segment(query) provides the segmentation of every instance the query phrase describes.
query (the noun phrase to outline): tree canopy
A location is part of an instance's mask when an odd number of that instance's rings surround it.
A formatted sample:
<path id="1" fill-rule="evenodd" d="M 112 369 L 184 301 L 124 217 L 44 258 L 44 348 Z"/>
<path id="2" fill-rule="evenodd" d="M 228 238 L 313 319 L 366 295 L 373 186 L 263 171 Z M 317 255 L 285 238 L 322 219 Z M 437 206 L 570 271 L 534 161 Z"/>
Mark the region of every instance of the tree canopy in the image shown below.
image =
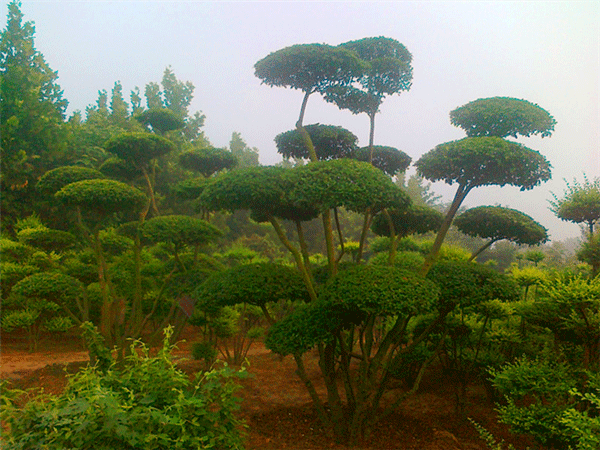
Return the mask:
<path id="1" fill-rule="evenodd" d="M 547 230 L 529 216 L 516 210 L 497 206 L 480 206 L 468 210 L 457 216 L 453 223 L 464 234 L 480 237 L 489 241 L 474 253 L 470 259 L 475 258 L 483 251 L 494 243 L 501 240 L 507 240 L 520 245 L 537 245 L 546 242 L 548 238 Z"/>
<path id="2" fill-rule="evenodd" d="M 322 91 L 328 87 L 337 84 L 348 84 L 359 74 L 363 71 L 366 66 L 357 56 L 354 52 L 340 47 L 336 47 L 324 44 L 300 44 L 281 49 L 270 54 L 256 63 L 254 67 L 256 76 L 261 79 L 263 83 L 270 86 L 287 87 L 300 90 L 306 93 L 312 93 L 318 91 Z"/>
<path id="3" fill-rule="evenodd" d="M 318 160 L 326 160 L 352 157 L 353 154 L 357 147 L 356 143 L 358 139 L 353 133 L 340 126 L 313 124 L 304 127 L 311 138 Z M 286 159 L 295 158 L 309 159 L 310 155 L 301 134 L 298 130 L 294 129 L 280 134 L 275 137 L 278 152 Z"/>
<path id="4" fill-rule="evenodd" d="M 160 157 L 174 150 L 176 146 L 170 141 L 160 136 L 148 133 L 133 132 L 129 133 L 123 133 L 109 140 L 105 145 L 105 149 L 109 152 L 130 163 L 139 168 L 145 168 L 150 160 Z"/>
<path id="5" fill-rule="evenodd" d="M 379 169 L 389 176 L 394 176 L 399 173 L 405 172 L 410 165 L 412 158 L 405 153 L 393 147 L 376 145 L 371 147 L 361 147 L 354 151 L 353 156 L 356 160 L 369 162 L 375 167 Z"/>
<path id="6" fill-rule="evenodd" d="M 537 105 L 524 100 L 505 97 L 495 97 L 475 100 L 452 111 L 450 117 L 452 124 L 463 129 L 469 137 L 492 136 L 503 138 L 510 136 L 515 137 L 519 135 L 526 137 L 539 134 L 542 138 L 552 135 L 556 121 L 548 112 Z"/>
<path id="7" fill-rule="evenodd" d="M 530 190 L 542 182 L 551 179 L 551 166 L 547 159 L 538 152 L 530 149 L 518 143 L 510 142 L 498 137 L 470 137 L 459 140 L 441 144 L 422 156 L 415 164 L 420 175 L 433 182 L 438 181 L 443 181 L 448 184 L 458 183 L 468 189 L 480 186 L 495 185 L 501 186 L 508 185 L 516 186 L 523 190 Z"/>
<path id="8" fill-rule="evenodd" d="M 593 236 L 595 224 L 600 220 L 600 177 L 591 181 L 586 178 L 582 184 L 575 180 L 572 184 L 567 183 L 567 188 L 562 198 L 559 198 L 554 194 L 554 200 L 550 202 L 552 211 L 562 220 L 577 223 L 584 223 L 588 226 L 589 234 Z"/>
<path id="9" fill-rule="evenodd" d="M 226 169 L 232 169 L 237 165 L 238 161 L 236 157 L 229 151 L 225 149 L 215 148 L 196 148 L 180 154 L 179 159 L 180 164 L 188 170 L 192 170 L 201 174 L 207 178 L 220 171 Z"/>
<path id="10" fill-rule="evenodd" d="M 462 232 L 466 234 L 496 241 L 506 239 L 520 245 L 536 245 L 547 241 L 548 237 L 547 230 L 529 216 L 519 211 L 513 209 L 496 206 L 480 206 L 468 210 L 457 216 L 454 222 L 455 226 Z"/>
<path id="11" fill-rule="evenodd" d="M 412 204 L 404 209 L 390 209 L 388 213 L 394 229 L 395 235 L 400 238 L 414 234 L 423 234 L 433 231 L 437 231 L 441 226 L 443 219 L 443 214 L 431 207 Z M 371 229 L 377 236 L 391 236 L 390 230 L 389 221 L 385 213 L 380 213 L 374 218 Z"/>

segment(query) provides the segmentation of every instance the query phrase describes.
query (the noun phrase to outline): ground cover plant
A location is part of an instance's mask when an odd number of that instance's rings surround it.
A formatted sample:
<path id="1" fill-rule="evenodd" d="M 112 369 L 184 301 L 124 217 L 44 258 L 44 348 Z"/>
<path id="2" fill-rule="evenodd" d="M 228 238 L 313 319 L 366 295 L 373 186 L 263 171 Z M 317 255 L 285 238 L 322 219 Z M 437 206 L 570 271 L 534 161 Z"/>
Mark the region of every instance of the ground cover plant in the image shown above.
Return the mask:
<path id="1" fill-rule="evenodd" d="M 192 379 L 176 367 L 171 357 L 174 346 L 170 342 L 173 329 L 166 329 L 162 347 L 151 357 L 148 347 L 138 341 L 131 344 L 131 351 L 122 366 L 111 361 L 90 365 L 69 377 L 65 390 L 61 394 L 34 396 L 23 406 L 21 396 L 28 393 L 3 389 L 2 419 L 7 427 L 3 437 L 4 444 L 16 449 L 49 448 L 94 449 L 187 449 L 192 448 L 237 450 L 243 448 L 243 421 L 236 416 L 240 401 L 234 394 L 240 387 L 235 381 L 245 376 L 245 368 L 238 371 L 225 366 L 199 373 Z M 97 341 L 102 338 L 97 333 L 89 338 Z M 88 333 L 95 333 L 88 322 Z M 99 351 L 91 344 L 91 351 Z"/>

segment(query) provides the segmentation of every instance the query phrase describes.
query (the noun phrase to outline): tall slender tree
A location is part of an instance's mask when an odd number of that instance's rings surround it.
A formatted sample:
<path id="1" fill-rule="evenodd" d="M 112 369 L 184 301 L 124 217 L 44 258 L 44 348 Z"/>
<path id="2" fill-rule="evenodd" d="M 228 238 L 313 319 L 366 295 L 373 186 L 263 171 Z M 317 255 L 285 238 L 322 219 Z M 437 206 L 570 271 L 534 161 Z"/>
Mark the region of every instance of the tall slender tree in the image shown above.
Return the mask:
<path id="1" fill-rule="evenodd" d="M 23 22 L 23 15 L 20 9 L 20 2 L 13 0 L 8 6 L 7 25 L 0 36 L 0 72 L 1 76 L 0 103 L 0 124 L 2 169 L 1 173 L 2 203 L 2 224 L 10 229 L 11 223 L 19 217 L 31 213 L 35 199 L 34 182 L 46 171 L 59 165 L 66 149 L 64 119 L 67 103 L 57 82 L 58 74 L 51 69 L 40 52 L 35 49 L 34 42 L 35 28 L 33 22 Z"/>

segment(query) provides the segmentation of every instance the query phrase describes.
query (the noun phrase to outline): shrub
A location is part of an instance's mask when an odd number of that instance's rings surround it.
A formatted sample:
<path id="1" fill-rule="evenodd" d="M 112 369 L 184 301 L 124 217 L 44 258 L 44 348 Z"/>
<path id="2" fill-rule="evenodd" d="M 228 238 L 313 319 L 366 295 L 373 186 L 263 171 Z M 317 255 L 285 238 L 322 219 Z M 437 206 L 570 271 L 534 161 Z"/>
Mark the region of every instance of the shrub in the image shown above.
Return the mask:
<path id="1" fill-rule="evenodd" d="M 172 330 L 166 329 L 163 347 L 155 357 L 150 357 L 148 348 L 139 341 L 132 344 L 131 353 L 122 369 L 112 364 L 105 372 L 91 365 L 69 378 L 65 391 L 59 395 L 38 396 L 19 408 L 16 392 L 4 389 L 2 393 L 3 406 L 1 416 L 9 429 L 3 436 L 4 443 L 14 450 L 38 448 L 68 448 L 85 450 L 134 449 L 154 450 L 165 449 L 243 449 L 243 422 L 235 416 L 240 400 L 233 395 L 239 387 L 234 380 L 246 375 L 245 369 L 236 372 L 226 366 L 199 374 L 193 380 L 174 366 L 171 357 L 173 346 L 168 343 Z"/>

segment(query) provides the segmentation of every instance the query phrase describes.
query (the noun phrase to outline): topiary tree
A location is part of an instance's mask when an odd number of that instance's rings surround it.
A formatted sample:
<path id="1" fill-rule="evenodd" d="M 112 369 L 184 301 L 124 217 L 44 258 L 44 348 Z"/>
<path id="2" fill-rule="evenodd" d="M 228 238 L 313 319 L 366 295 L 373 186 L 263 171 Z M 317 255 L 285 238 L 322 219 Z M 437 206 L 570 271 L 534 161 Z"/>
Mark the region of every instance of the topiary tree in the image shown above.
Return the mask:
<path id="1" fill-rule="evenodd" d="M 108 343 L 112 345 L 119 334 L 114 328 L 124 316 L 125 305 L 122 300 L 118 299 L 112 287 L 105 258 L 103 252 L 100 237 L 100 231 L 103 225 L 117 214 L 122 213 L 134 213 L 142 214 L 148 201 L 146 196 L 139 190 L 126 184 L 112 180 L 85 180 L 69 184 L 56 193 L 55 197 L 64 204 L 78 209 L 78 222 L 95 254 L 99 281 L 102 294 L 101 320 L 100 328 Z"/>
<path id="2" fill-rule="evenodd" d="M 65 186 L 71 183 L 79 181 L 95 179 L 102 179 L 107 177 L 101 172 L 92 168 L 77 166 L 63 166 L 44 173 L 37 183 L 36 188 L 42 193 L 46 195 L 53 195 Z"/>
<path id="3" fill-rule="evenodd" d="M 229 170 L 233 168 L 237 165 L 237 158 L 229 151 L 225 149 L 214 148 L 198 148 L 184 152 L 180 155 L 179 162 L 185 168 L 201 174 L 207 179 L 216 173 L 225 169 Z"/>
<path id="4" fill-rule="evenodd" d="M 376 422 L 389 414 L 406 398 L 418 389 L 418 383 L 411 391 L 398 393 L 384 408 L 380 408 L 382 397 L 411 354 L 432 328 L 419 335 L 410 335 L 409 324 L 420 314 L 437 309 L 438 289 L 434 283 L 415 274 L 388 267 L 356 266 L 333 276 L 322 289 L 318 301 L 298 310 L 272 326 L 267 336 L 266 345 L 274 352 L 283 355 L 293 355 L 297 363 L 299 375 L 305 384 L 324 425 L 333 429 L 338 439 L 355 443 Z M 327 409 L 307 374 L 302 355 L 314 347 L 319 349 L 321 375 L 327 390 Z M 381 335 L 380 321 L 387 318 L 390 322 Z M 439 320 L 448 312 L 438 310 Z M 340 377 L 344 383 L 337 382 Z"/>
<path id="5" fill-rule="evenodd" d="M 454 110 L 450 114 L 451 123 L 455 126 L 462 128 L 469 137 L 493 136 L 503 138 L 510 136 L 515 138 L 520 135 L 526 137 L 538 134 L 542 137 L 550 137 L 553 131 L 556 121 L 549 113 L 537 105 L 524 100 L 506 97 L 496 97 L 475 100 Z"/>
<path id="6" fill-rule="evenodd" d="M 311 139 L 318 160 L 327 160 L 352 157 L 357 147 L 356 143 L 358 139 L 354 134 L 342 127 L 330 125 L 312 124 L 304 127 Z M 279 134 L 275 138 L 278 152 L 286 159 L 310 159 L 309 152 L 305 144 L 302 134 L 296 129 Z"/>
<path id="7" fill-rule="evenodd" d="M 444 221 L 438 233 L 431 253 L 427 258 L 422 270 L 423 275 L 431 268 L 443 241 L 461 204 L 472 189 L 481 186 L 496 185 L 500 186 L 509 185 L 518 186 L 522 190 L 528 190 L 551 178 L 549 162 L 539 153 L 519 144 L 507 141 L 497 136 L 483 136 L 481 137 L 470 137 L 460 140 L 441 144 L 421 157 L 416 163 L 418 174 L 431 181 L 444 181 L 448 184 L 458 183 L 458 188 Z M 494 129 L 494 123 L 489 121 L 487 117 L 482 117 L 482 125 Z"/>
<path id="8" fill-rule="evenodd" d="M 182 117 L 171 110 L 166 108 L 151 108 L 144 111 L 135 116 L 135 119 L 159 135 L 164 135 L 169 131 L 181 129 L 185 127 L 185 122 Z"/>
<path id="9" fill-rule="evenodd" d="M 309 96 L 316 92 L 323 92 L 328 88 L 335 85 L 349 85 L 356 77 L 361 75 L 366 67 L 365 63 L 358 58 L 355 52 L 339 47 L 335 47 L 324 44 L 301 44 L 284 48 L 270 54 L 256 63 L 254 67 L 256 76 L 269 86 L 287 87 L 300 90 L 304 93 L 301 110 L 297 124 L 297 128 L 302 128 L 304 115 Z M 317 160 L 316 156 L 309 150 L 311 154 L 311 160 Z"/>
<path id="10" fill-rule="evenodd" d="M 567 183 L 567 188 L 562 198 L 559 198 L 553 194 L 554 200 L 550 201 L 551 209 L 561 220 L 573 222 L 587 225 L 590 236 L 594 234 L 594 226 L 600 219 L 600 178 L 595 178 L 592 182 L 584 176 L 584 182 L 580 183 L 575 179 L 572 184 Z"/>
<path id="11" fill-rule="evenodd" d="M 458 230 L 467 235 L 488 239 L 486 243 L 472 254 L 470 260 L 474 260 L 477 256 L 496 242 L 502 240 L 507 240 L 520 245 L 537 245 L 548 241 L 547 230 L 529 216 L 516 210 L 497 206 L 480 206 L 466 211 L 455 218 L 454 223 Z"/>
<path id="12" fill-rule="evenodd" d="M 405 46 L 394 39 L 383 37 L 371 37 L 344 43 L 339 47 L 354 51 L 365 64 L 365 69 L 357 78 L 357 83 L 350 85 L 336 85 L 325 89 L 325 100 L 335 103 L 339 108 L 350 110 L 353 114 L 366 113 L 370 121 L 369 146 L 369 162 L 373 162 L 373 154 L 375 117 L 385 97 L 409 90 L 411 86 L 412 76 L 412 56 Z"/>
<path id="13" fill-rule="evenodd" d="M 153 243 L 163 243 L 172 246 L 174 256 L 183 272 L 186 268 L 179 255 L 184 246 L 188 246 L 194 248 L 194 262 L 197 262 L 199 247 L 212 241 L 223 234 L 221 231 L 206 221 L 192 217 L 183 215 L 170 215 L 166 216 L 161 216 L 150 219 L 143 224 L 141 231 L 144 238 Z"/>
<path id="14" fill-rule="evenodd" d="M 89 320 L 89 303 L 81 282 L 74 278 L 59 272 L 41 272 L 26 277 L 13 286 L 9 299 L 5 302 L 2 323 L 3 330 L 10 331 L 15 328 L 24 328 L 28 329 L 30 351 L 36 351 L 40 334 L 43 329 L 56 332 L 69 330 L 74 324 Z"/>
<path id="15" fill-rule="evenodd" d="M 147 193 L 150 203 L 155 215 L 159 215 L 154 192 L 154 186 L 156 159 L 174 150 L 175 146 L 172 142 L 160 136 L 147 133 L 123 133 L 111 139 L 105 144 L 106 151 L 110 152 L 142 172 L 144 178 L 147 186 Z"/>
<path id="16" fill-rule="evenodd" d="M 405 153 L 395 148 L 387 146 L 371 146 L 357 149 L 353 154 L 354 158 L 360 161 L 370 162 L 373 166 L 379 169 L 389 176 L 392 177 L 399 173 L 403 173 L 410 165 L 412 159 Z"/>
<path id="17" fill-rule="evenodd" d="M 394 209 L 384 210 L 375 217 L 371 226 L 371 230 L 378 236 L 387 236 L 391 238 L 389 250 L 389 256 L 388 260 L 389 264 L 394 264 L 397 247 L 400 240 L 412 234 L 424 234 L 431 231 L 437 231 L 443 222 L 443 214 L 436 210 L 427 206 L 411 205 L 404 209 Z"/>

